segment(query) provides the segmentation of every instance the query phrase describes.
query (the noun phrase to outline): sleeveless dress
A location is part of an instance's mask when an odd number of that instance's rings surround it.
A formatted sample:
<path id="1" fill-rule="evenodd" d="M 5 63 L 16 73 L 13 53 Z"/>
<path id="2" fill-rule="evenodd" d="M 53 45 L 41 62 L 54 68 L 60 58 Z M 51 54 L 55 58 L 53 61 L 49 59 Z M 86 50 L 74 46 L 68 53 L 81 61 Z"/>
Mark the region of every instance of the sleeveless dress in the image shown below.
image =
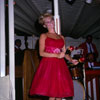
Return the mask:
<path id="1" fill-rule="evenodd" d="M 63 98 L 64 97 L 72 97 L 74 94 L 72 77 L 71 76 L 68 68 L 64 59 L 65 58 L 58 59 L 60 58 L 52 57 L 43 57 L 41 60 L 34 77 L 32 83 L 29 93 L 31 95 L 37 95 L 41 96 L 41 95 L 43 96 Z M 61 39 L 54 39 L 47 37 L 45 41 L 45 51 L 49 53 L 57 53 L 61 52 L 61 49 L 64 45 L 64 41 L 61 37 Z"/>

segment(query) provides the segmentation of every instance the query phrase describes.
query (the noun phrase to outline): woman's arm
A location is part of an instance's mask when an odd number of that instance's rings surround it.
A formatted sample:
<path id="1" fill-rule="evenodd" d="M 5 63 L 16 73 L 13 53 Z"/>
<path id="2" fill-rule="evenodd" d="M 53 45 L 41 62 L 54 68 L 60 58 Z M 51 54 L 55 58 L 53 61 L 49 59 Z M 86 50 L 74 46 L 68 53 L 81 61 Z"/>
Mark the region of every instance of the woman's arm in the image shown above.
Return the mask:
<path id="1" fill-rule="evenodd" d="M 71 58 L 69 54 L 65 54 L 65 58 L 70 62 L 72 63 L 73 59 Z"/>
<path id="2" fill-rule="evenodd" d="M 47 37 L 47 35 L 46 34 L 42 34 L 40 37 L 39 42 L 39 50 L 40 56 L 45 57 L 50 57 L 63 58 L 64 57 L 64 53 L 58 53 L 60 54 L 53 53 L 49 53 L 45 52 L 45 41 Z"/>
<path id="3" fill-rule="evenodd" d="M 77 65 L 79 63 L 78 60 L 72 59 L 70 55 L 69 54 L 65 54 L 65 58 L 66 59 L 70 62 L 74 64 L 75 65 Z M 64 44 L 64 47 L 62 49 L 64 53 L 66 52 L 66 49 Z M 63 38 L 64 40 L 64 37 Z"/>
<path id="4" fill-rule="evenodd" d="M 75 65 L 76 65 L 80 62 L 78 60 L 74 59 L 72 59 L 70 55 L 66 54 L 65 53 L 65 57 L 67 60 Z"/>
<path id="5" fill-rule="evenodd" d="M 64 45 L 62 49 L 62 53 L 63 51 L 65 54 L 66 51 L 65 44 L 65 40 L 63 36 L 61 34 L 61 38 L 62 37 L 64 41 Z"/>

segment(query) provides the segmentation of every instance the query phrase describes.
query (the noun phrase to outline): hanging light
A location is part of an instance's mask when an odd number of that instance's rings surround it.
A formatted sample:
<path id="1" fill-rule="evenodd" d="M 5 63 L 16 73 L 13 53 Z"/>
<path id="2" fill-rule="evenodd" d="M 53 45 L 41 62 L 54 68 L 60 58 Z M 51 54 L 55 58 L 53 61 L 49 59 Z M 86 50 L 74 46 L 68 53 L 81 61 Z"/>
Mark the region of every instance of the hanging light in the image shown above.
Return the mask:
<path id="1" fill-rule="evenodd" d="M 52 15 L 52 9 L 48 8 L 45 10 L 44 9 L 44 13 L 51 13 Z"/>
<path id="2" fill-rule="evenodd" d="M 47 9 L 46 12 L 51 13 L 52 13 L 52 10 L 51 9 Z"/>
<path id="3" fill-rule="evenodd" d="M 93 3 L 92 2 L 92 0 L 86 0 L 85 2 L 89 4 Z"/>
<path id="4" fill-rule="evenodd" d="M 74 0 L 64 0 L 71 5 L 76 1 Z"/>

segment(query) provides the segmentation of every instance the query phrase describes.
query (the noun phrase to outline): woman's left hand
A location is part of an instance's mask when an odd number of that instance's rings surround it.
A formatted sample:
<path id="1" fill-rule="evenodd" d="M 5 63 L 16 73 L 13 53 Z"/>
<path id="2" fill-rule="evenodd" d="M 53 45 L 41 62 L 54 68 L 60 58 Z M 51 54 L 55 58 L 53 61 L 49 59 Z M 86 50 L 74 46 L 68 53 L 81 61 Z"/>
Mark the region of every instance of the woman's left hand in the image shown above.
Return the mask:
<path id="1" fill-rule="evenodd" d="M 72 62 L 75 66 L 76 65 L 80 62 L 78 60 L 74 59 L 73 58 Z"/>

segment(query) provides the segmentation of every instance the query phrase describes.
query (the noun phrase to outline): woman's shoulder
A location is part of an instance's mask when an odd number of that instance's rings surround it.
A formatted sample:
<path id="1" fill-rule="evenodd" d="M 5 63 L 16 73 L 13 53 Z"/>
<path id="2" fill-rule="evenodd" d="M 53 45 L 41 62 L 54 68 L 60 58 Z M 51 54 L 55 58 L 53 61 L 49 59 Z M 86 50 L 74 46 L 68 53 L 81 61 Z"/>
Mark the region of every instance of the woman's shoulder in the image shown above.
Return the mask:
<path id="1" fill-rule="evenodd" d="M 64 39 L 64 36 L 62 35 L 59 36 Z"/>
<path id="2" fill-rule="evenodd" d="M 40 39 L 46 39 L 47 37 L 47 33 L 43 33 L 40 35 Z"/>
<path id="3" fill-rule="evenodd" d="M 42 37 L 47 37 L 47 33 L 43 33 L 39 36 Z"/>

